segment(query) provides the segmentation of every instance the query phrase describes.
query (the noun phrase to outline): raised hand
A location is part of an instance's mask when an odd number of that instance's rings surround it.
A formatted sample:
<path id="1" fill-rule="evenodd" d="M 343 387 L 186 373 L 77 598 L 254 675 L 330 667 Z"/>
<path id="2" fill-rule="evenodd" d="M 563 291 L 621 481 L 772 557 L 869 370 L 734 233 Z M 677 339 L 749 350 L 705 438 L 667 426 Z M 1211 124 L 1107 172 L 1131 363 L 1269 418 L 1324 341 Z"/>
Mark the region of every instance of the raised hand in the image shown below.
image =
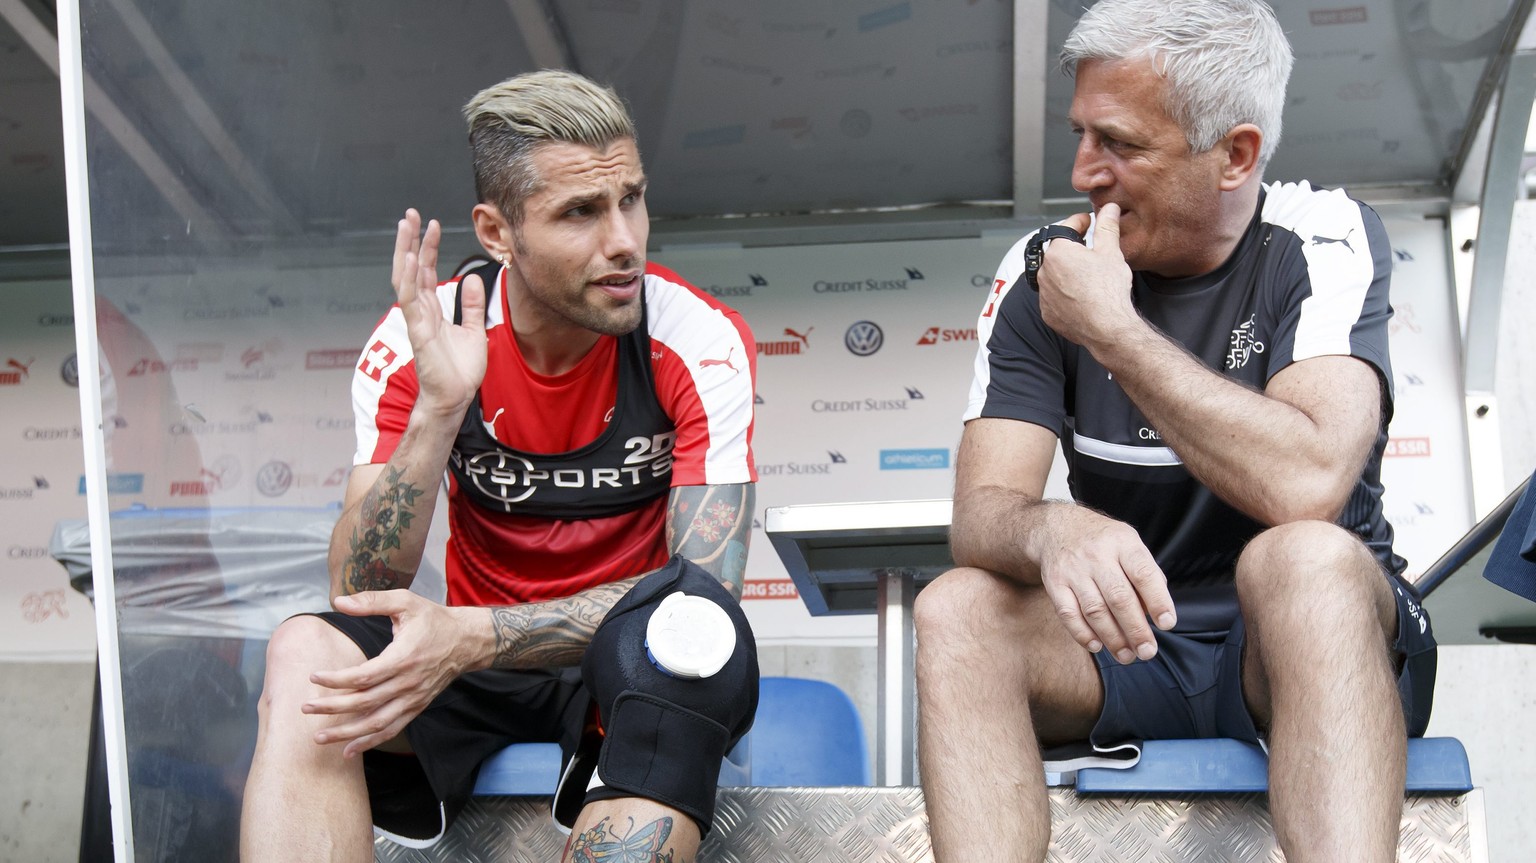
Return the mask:
<path id="1" fill-rule="evenodd" d="M 416 408 L 445 416 L 461 417 L 482 382 L 487 364 L 485 326 L 486 288 L 477 276 L 466 276 L 460 284 L 463 310 L 462 325 L 453 325 L 446 315 L 435 291 L 441 228 L 436 220 L 430 221 L 422 232 L 420 213 L 410 208 L 398 224 L 391 279 L 399 305 L 405 317 L 420 386 Z"/>
<path id="2" fill-rule="evenodd" d="M 352 757 L 394 738 L 458 676 L 479 664 L 465 652 L 467 641 L 456 634 L 464 627 L 475 627 L 474 615 L 486 616 L 486 609 L 445 607 L 405 590 L 372 591 L 336 597 L 335 609 L 355 616 L 382 615 L 391 617 L 395 640 L 376 657 L 354 667 L 313 673 L 310 681 L 337 692 L 302 705 L 303 713 L 344 716 L 348 719 L 316 734 L 317 744 L 343 743 L 345 757 Z M 482 618 L 477 627 L 488 630 Z"/>
<path id="3" fill-rule="evenodd" d="M 1176 624 L 1176 611 L 1163 573 L 1133 527 L 1079 506 L 1059 508 L 1039 560 L 1041 583 L 1071 636 L 1091 651 L 1106 649 L 1122 664 L 1153 657 L 1157 649 L 1148 618 L 1164 631 Z"/>

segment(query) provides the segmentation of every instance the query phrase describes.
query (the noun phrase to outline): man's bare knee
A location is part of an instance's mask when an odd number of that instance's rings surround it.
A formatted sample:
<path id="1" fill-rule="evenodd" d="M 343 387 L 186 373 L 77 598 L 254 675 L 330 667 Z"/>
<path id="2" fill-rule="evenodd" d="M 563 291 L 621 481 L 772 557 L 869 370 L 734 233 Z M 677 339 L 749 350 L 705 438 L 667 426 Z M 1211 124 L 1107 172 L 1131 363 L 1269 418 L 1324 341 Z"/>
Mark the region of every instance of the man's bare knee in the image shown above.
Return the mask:
<path id="1" fill-rule="evenodd" d="M 1033 593 L 1043 595 L 1043 590 L 1022 586 L 990 572 L 973 568 L 957 568 L 944 574 L 924 588 L 917 596 L 914 609 L 914 622 L 919 650 L 970 663 L 986 664 L 1004 652 L 999 649 L 999 644 L 1011 644 L 1022 649 L 1022 642 L 1035 640 L 1039 627 L 1030 623 L 1036 615 L 1031 610 Z"/>
<path id="2" fill-rule="evenodd" d="M 1351 616 L 1374 614 L 1384 625 L 1391 620 L 1391 596 L 1380 566 L 1368 548 L 1355 535 L 1335 525 L 1316 521 L 1283 524 L 1260 533 L 1244 548 L 1236 567 L 1236 585 L 1245 620 L 1257 614 L 1325 625 L 1336 621 L 1335 613 Z"/>
<path id="3" fill-rule="evenodd" d="M 345 667 L 363 662 L 366 658 L 361 649 L 339 630 L 317 617 L 302 615 L 287 619 L 275 629 L 267 645 L 265 680 L 258 710 L 264 721 L 276 702 L 303 699 L 320 689 L 308 679 L 314 671 Z"/>
<path id="4" fill-rule="evenodd" d="M 1396 631 L 1396 610 L 1388 580 L 1373 555 L 1356 536 L 1336 526 L 1320 522 L 1302 522 L 1275 527 L 1260 534 L 1244 549 L 1237 566 L 1237 587 L 1241 612 L 1249 634 L 1243 661 L 1244 692 L 1251 712 L 1264 723 L 1272 716 L 1271 689 L 1287 680 L 1316 682 L 1358 673 L 1346 657 L 1360 657 L 1378 649 L 1382 669 L 1386 667 L 1387 648 Z"/>
<path id="5" fill-rule="evenodd" d="M 1070 637 L 1043 589 L 1014 584 L 983 570 L 962 567 L 944 574 L 918 594 L 914 615 L 916 623 L 920 688 L 946 684 L 962 687 L 989 686 L 1010 687 L 1037 712 L 1043 711 L 1051 715 L 1036 718 L 1047 739 L 1082 737 L 1101 707 L 1102 693 L 1096 668 L 1089 652 Z"/>
<path id="6" fill-rule="evenodd" d="M 978 630 L 985 627 L 998 609 L 1001 591 L 996 576 L 979 569 L 961 568 L 946 572 L 928 585 L 917 595 L 914 606 L 914 625 L 919 639 L 937 647 L 941 642 L 977 640 Z"/>

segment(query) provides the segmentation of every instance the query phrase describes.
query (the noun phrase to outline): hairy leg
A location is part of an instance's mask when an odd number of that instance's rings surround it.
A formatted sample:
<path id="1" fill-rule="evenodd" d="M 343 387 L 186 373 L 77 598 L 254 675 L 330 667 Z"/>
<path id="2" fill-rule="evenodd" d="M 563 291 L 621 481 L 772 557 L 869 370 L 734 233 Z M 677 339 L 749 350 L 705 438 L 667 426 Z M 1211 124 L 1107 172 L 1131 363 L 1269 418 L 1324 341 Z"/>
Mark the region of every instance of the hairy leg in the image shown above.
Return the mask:
<path id="1" fill-rule="evenodd" d="M 1258 724 L 1270 728 L 1270 800 L 1278 840 L 1288 861 L 1390 861 L 1396 858 L 1406 760 L 1406 735 L 1389 647 L 1396 634 L 1396 610 L 1389 583 L 1370 551 L 1352 535 L 1329 523 L 1303 522 L 1270 529 L 1253 540 L 1240 557 L 1237 573 L 1238 592 L 1247 634 L 1243 664 L 1244 696 Z"/>
<path id="2" fill-rule="evenodd" d="M 1070 637 L 1042 589 L 1023 586 L 986 571 L 960 568 L 944 574 L 918 594 L 916 608 L 920 767 L 935 861 L 1044 861 L 1051 829 L 1039 740 L 1051 743 L 1087 739 L 1102 707 L 1102 689 L 1093 657 Z"/>
<path id="3" fill-rule="evenodd" d="M 318 617 L 294 617 L 278 627 L 268 645 L 265 686 L 258 706 L 259 728 L 253 763 L 245 786 L 241 828 L 241 859 L 246 863 L 261 861 L 369 861 L 373 860 L 372 828 L 361 758 L 343 759 L 341 745 L 319 746 L 312 739 L 320 728 L 336 723 L 336 717 L 302 714 L 301 707 L 308 699 L 329 692 L 309 682 L 310 672 L 360 664 L 365 658 L 361 650 L 348 638 Z"/>
<path id="4" fill-rule="evenodd" d="M 631 797 L 596 802 L 584 807 L 577 819 L 561 859 L 569 863 L 693 863 L 700 840 L 699 828 L 689 815 L 645 798 Z"/>

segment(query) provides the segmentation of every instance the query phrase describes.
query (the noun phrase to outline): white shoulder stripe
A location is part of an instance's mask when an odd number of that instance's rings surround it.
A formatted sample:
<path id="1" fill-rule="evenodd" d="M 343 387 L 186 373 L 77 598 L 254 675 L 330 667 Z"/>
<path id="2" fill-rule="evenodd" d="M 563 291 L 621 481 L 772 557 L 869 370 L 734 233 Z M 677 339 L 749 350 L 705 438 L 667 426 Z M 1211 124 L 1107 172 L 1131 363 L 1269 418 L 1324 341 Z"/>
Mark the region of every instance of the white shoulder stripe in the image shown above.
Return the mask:
<path id="1" fill-rule="evenodd" d="M 1024 247 L 1034 232 L 1030 232 L 1011 247 L 998 266 L 993 281 L 988 287 L 978 319 L 977 328 L 978 347 L 974 362 L 973 380 L 962 421 L 967 421 L 979 417 L 984 409 L 990 381 L 990 354 L 988 345 L 997 320 L 997 311 L 1004 298 L 1018 281 L 1024 270 Z"/>
<path id="2" fill-rule="evenodd" d="M 653 272 L 644 275 L 649 335 L 675 353 L 686 367 L 705 412 L 709 429 L 709 448 L 704 457 L 705 484 L 730 484 L 748 481 L 748 431 L 753 415 L 753 386 L 749 352 L 735 324 L 720 311 L 684 285 L 674 283 Z"/>
<path id="3" fill-rule="evenodd" d="M 403 314 L 396 305 L 386 315 L 368 339 L 353 373 L 351 390 L 354 412 L 357 447 L 353 461 L 354 465 L 368 463 L 377 447 L 379 435 L 377 424 L 379 406 L 391 376 L 407 365 L 414 358 Z"/>
<path id="4" fill-rule="evenodd" d="M 1073 447 L 1075 451 L 1101 460 L 1124 464 L 1146 466 L 1176 466 L 1182 464 L 1182 459 L 1169 447 L 1145 447 L 1111 443 L 1087 437 L 1081 434 L 1073 434 Z"/>
<path id="5" fill-rule="evenodd" d="M 1295 234 L 1300 241 L 1307 264 L 1311 295 L 1303 301 L 1295 335 L 1292 361 L 1299 361 L 1313 357 L 1351 354 L 1350 338 L 1375 276 L 1374 257 L 1360 205 L 1341 190 L 1316 190 L 1306 183 L 1272 185 L 1267 188 L 1263 220 Z"/>

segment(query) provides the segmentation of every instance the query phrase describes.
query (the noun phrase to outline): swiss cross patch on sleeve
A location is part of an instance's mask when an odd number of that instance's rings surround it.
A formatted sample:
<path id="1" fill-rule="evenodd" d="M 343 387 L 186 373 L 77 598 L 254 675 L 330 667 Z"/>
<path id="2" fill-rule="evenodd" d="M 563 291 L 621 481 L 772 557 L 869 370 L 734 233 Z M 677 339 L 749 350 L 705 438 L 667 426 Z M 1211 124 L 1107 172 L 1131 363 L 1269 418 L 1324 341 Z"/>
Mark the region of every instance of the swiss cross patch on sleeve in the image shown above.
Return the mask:
<path id="1" fill-rule="evenodd" d="M 398 357 L 398 353 L 391 348 L 382 340 L 376 340 L 365 352 L 357 369 L 376 381 L 381 381 L 384 370 L 390 367 Z"/>

